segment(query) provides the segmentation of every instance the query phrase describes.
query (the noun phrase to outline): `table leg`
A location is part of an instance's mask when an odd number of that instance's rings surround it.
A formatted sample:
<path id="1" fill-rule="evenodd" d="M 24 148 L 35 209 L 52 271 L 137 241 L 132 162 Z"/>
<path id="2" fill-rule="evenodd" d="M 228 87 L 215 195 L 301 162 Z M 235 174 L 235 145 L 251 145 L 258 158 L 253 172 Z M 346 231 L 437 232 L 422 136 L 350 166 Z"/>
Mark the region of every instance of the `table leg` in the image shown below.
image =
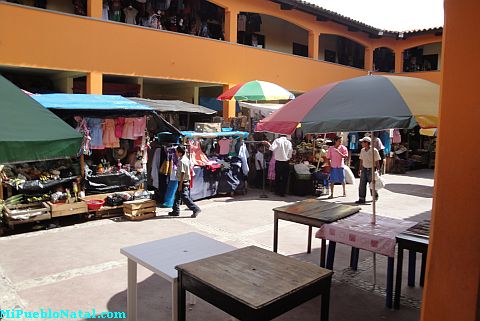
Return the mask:
<path id="1" fill-rule="evenodd" d="M 178 321 L 186 321 L 186 291 L 183 287 L 182 278 L 182 272 L 180 271 L 178 272 L 177 291 L 177 313 Z"/>
<path id="2" fill-rule="evenodd" d="M 401 288 L 402 284 L 402 279 L 403 259 L 403 248 L 399 243 L 398 247 L 397 262 L 396 280 L 395 285 L 394 310 L 395 309 L 399 309 L 400 307 Z"/>
<path id="3" fill-rule="evenodd" d="M 137 263 L 129 258 L 128 260 L 128 274 L 127 297 L 127 311 L 128 321 L 137 321 Z"/>
<path id="4" fill-rule="evenodd" d="M 307 253 L 311 253 L 311 249 L 312 237 L 312 228 L 313 230 L 312 226 L 309 226 L 308 234 L 308 238 Z"/>
<path id="5" fill-rule="evenodd" d="M 351 248 L 351 252 L 350 265 L 351 269 L 356 271 L 358 268 L 359 253 L 359 249 L 354 247 Z"/>
<path id="6" fill-rule="evenodd" d="M 329 312 L 330 296 L 331 280 L 328 285 L 325 288 L 321 296 L 321 321 L 328 321 L 329 319 Z"/>
<path id="7" fill-rule="evenodd" d="M 412 250 L 409 250 L 409 255 L 408 274 L 408 286 L 413 287 L 415 286 L 415 282 L 416 262 L 416 252 Z"/>
<path id="8" fill-rule="evenodd" d="M 424 252 L 422 254 L 421 268 L 420 281 L 420 286 L 423 287 L 424 285 L 425 274 L 426 266 L 427 254 L 428 253 Z"/>
<path id="9" fill-rule="evenodd" d="M 275 214 L 274 219 L 274 233 L 273 248 L 273 252 L 277 252 L 278 246 L 278 218 Z"/>
<path id="10" fill-rule="evenodd" d="M 392 308 L 393 289 L 394 269 L 394 258 L 392 257 L 388 257 L 387 270 L 387 277 L 386 298 L 386 307 L 388 308 Z"/>
<path id="11" fill-rule="evenodd" d="M 321 239 L 321 243 L 320 258 L 320 267 L 325 268 L 326 252 L 326 241 L 325 239 Z"/>
<path id="12" fill-rule="evenodd" d="M 333 270 L 334 261 L 336 245 L 336 242 L 330 241 L 329 243 L 328 250 L 326 266 L 327 269 L 332 270 Z"/>
<path id="13" fill-rule="evenodd" d="M 174 278 L 172 284 L 172 321 L 178 321 L 178 278 Z"/>

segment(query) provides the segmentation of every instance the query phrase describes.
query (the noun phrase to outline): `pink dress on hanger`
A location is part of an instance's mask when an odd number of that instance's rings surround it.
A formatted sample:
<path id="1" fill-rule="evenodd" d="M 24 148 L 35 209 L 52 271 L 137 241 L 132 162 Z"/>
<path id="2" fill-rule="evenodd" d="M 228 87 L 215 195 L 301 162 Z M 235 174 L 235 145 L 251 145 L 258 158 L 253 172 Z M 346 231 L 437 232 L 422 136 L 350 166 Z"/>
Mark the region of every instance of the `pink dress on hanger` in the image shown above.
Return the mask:
<path id="1" fill-rule="evenodd" d="M 120 146 L 119 139 L 115 134 L 115 120 L 113 119 L 105 119 L 103 127 L 103 143 L 106 148 L 119 148 Z"/>
<path id="2" fill-rule="evenodd" d="M 125 118 L 123 117 L 118 117 L 120 118 L 115 119 L 115 135 L 117 138 L 121 138 L 122 137 L 123 129 L 125 122 Z"/>
<path id="3" fill-rule="evenodd" d="M 134 118 L 134 128 L 133 135 L 136 137 L 141 137 L 145 135 L 146 123 L 146 117 L 144 116 L 145 117 Z"/>
<path id="4" fill-rule="evenodd" d="M 136 136 L 134 134 L 134 126 L 135 118 L 125 118 L 125 124 L 124 124 L 121 138 L 126 139 L 135 140 L 136 138 Z"/>

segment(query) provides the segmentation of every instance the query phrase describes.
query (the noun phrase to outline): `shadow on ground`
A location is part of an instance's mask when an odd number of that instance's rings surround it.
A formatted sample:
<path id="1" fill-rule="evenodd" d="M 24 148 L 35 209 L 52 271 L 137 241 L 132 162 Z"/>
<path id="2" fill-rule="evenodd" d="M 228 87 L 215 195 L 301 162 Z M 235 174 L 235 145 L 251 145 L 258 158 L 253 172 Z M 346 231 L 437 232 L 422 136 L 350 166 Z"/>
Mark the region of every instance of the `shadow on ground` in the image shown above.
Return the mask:
<path id="1" fill-rule="evenodd" d="M 414 184 L 386 184 L 384 188 L 389 191 L 395 193 L 426 198 L 432 198 L 433 194 L 433 186 L 422 185 Z"/>

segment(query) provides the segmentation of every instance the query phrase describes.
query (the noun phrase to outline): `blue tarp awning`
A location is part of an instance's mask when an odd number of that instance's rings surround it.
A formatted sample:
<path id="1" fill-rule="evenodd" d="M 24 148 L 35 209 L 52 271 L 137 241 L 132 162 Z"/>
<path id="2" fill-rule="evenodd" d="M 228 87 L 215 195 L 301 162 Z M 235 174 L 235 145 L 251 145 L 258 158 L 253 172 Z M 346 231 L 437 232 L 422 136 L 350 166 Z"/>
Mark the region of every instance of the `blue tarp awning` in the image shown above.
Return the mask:
<path id="1" fill-rule="evenodd" d="M 36 95 L 30 96 L 46 108 L 51 109 L 78 110 L 120 110 L 143 111 L 154 111 L 152 108 L 135 102 L 118 95 L 103 95 L 81 94 L 46 94 L 42 95 Z"/>
<path id="2" fill-rule="evenodd" d="M 181 134 L 186 137 L 191 138 L 198 137 L 209 138 L 226 137 L 235 136 L 239 137 L 242 136 L 245 140 L 248 136 L 249 134 L 250 133 L 241 131 L 221 132 L 205 133 L 189 131 L 181 131 Z"/>

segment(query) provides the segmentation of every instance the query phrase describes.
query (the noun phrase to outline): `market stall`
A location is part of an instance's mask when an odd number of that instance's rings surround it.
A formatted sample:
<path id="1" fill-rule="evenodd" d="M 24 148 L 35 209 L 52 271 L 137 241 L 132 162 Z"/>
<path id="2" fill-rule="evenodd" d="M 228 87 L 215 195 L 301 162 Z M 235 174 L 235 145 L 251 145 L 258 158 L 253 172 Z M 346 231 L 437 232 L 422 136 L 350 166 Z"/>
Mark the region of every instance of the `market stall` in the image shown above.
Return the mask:
<path id="1" fill-rule="evenodd" d="M 191 160 L 193 177 L 191 188 L 191 198 L 195 200 L 214 196 L 219 194 L 242 193 L 246 192 L 246 177 L 248 173 L 248 154 L 244 141 L 248 136 L 248 132 L 213 132 L 207 133 L 182 131 L 182 142 L 187 148 L 187 153 Z M 175 177 L 175 165 L 177 161 L 175 153 L 175 149 L 181 140 L 172 141 L 171 137 L 163 135 L 155 152 L 152 161 L 152 183 L 157 192 L 157 198 L 166 208 L 172 205 L 174 192 L 176 184 Z"/>
<path id="2" fill-rule="evenodd" d="M 47 160 L 67 158 L 77 154 L 82 138 L 80 134 L 76 132 L 54 114 L 44 108 L 20 89 L 0 76 L 0 133 L 0 204 L 0 236 L 3 232 L 2 223 L 12 228 L 16 225 L 50 219 L 52 214 L 47 204 L 41 202 L 45 200 L 44 194 L 47 189 L 54 188 L 60 184 L 75 184 L 75 178 L 70 168 L 64 167 L 62 171 L 47 172 L 44 168 L 32 168 L 31 164 L 35 161 L 42 161 L 41 165 L 52 161 Z M 23 171 L 14 171 L 18 168 Z M 60 163 L 66 161 L 61 159 Z"/>

